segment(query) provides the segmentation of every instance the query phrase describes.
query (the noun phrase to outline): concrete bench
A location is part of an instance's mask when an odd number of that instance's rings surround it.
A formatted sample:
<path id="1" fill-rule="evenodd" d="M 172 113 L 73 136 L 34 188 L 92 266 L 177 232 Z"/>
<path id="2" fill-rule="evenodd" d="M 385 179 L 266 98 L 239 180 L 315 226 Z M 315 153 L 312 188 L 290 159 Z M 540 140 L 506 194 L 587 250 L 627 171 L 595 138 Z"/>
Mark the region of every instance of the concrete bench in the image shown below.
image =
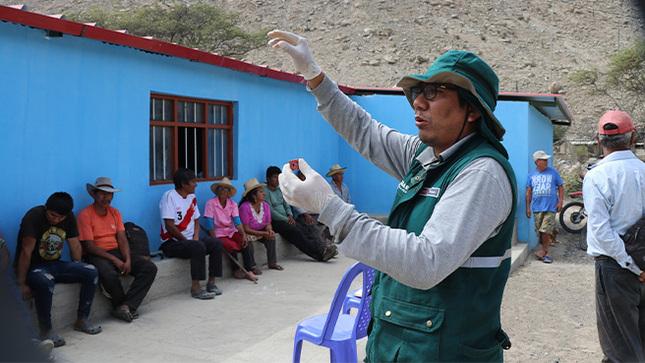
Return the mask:
<path id="1" fill-rule="evenodd" d="M 142 304 L 144 305 L 158 299 L 177 294 L 188 294 L 191 282 L 190 273 L 190 261 L 185 259 L 152 257 L 158 268 L 157 275 L 153 284 Z M 80 291 L 80 284 L 76 283 L 72 284 L 57 283 L 54 290 L 52 309 L 52 321 L 54 330 L 58 331 L 70 325 L 75 321 Z M 103 320 L 111 318 L 110 313 L 112 309 L 110 301 L 104 296 L 98 287 L 95 295 L 89 319 L 100 325 Z M 278 263 L 282 260 L 302 254 L 299 250 L 276 233 L 276 247 Z M 266 249 L 262 243 L 253 241 L 255 250 L 254 254 L 256 262 L 261 269 L 266 269 L 267 262 Z M 33 299 L 24 302 L 31 314 L 32 322 L 35 331 L 38 332 L 37 323 L 37 318 Z M 232 263 L 227 257 L 223 256 L 223 278 L 232 278 Z M 121 278 L 123 286 L 127 289 L 132 281 L 132 277 Z M 238 261 L 242 261 L 241 256 L 238 252 Z"/>
<path id="2" fill-rule="evenodd" d="M 159 269 L 155 280 L 142 305 L 176 294 L 188 294 L 190 286 L 190 264 L 189 260 L 170 258 L 161 259 L 157 257 L 152 259 Z M 52 321 L 54 329 L 58 331 L 72 324 L 76 318 L 76 312 L 80 290 L 80 284 L 68 284 L 58 283 L 55 288 L 52 309 Z M 90 315 L 92 321 L 99 324 L 106 319 L 110 319 L 111 305 L 108 299 L 97 289 Z M 302 254 L 299 250 L 276 233 L 276 247 L 278 262 Z M 512 263 L 512 271 L 521 266 L 528 254 L 527 243 L 517 243 L 516 225 L 513 236 Z M 266 269 L 267 262 L 265 246 L 259 242 L 253 242 L 255 249 L 254 255 L 256 262 L 261 269 Z M 37 321 L 33 298 L 25 303 L 31 313 L 33 329 L 38 332 Z M 223 256 L 223 278 L 232 278 L 232 264 L 227 258 Z M 129 286 L 133 278 L 132 277 L 121 279 L 125 289 Z M 373 218 L 385 223 L 387 215 L 372 215 Z M 241 255 L 238 254 L 238 259 L 241 263 Z"/>

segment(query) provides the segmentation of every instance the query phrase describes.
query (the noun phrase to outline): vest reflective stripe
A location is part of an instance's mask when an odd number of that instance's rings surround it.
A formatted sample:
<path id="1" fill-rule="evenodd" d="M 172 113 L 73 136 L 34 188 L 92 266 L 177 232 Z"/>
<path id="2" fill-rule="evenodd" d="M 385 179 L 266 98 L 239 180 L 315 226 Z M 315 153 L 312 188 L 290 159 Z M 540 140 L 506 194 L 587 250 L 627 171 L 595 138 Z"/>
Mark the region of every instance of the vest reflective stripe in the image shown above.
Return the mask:
<path id="1" fill-rule="evenodd" d="M 471 257 L 466 260 L 460 267 L 465 268 L 496 268 L 500 266 L 503 260 L 508 259 L 506 258 L 511 258 L 511 249 L 507 249 L 503 256 L 481 257 Z"/>

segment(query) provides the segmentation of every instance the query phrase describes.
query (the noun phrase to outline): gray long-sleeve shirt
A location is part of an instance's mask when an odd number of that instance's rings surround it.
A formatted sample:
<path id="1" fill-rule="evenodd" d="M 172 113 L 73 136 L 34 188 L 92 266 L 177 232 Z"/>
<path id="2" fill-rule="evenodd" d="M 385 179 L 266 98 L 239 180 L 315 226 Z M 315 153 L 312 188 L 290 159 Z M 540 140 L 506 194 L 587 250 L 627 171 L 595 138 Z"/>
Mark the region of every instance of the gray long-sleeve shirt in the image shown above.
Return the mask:
<path id="1" fill-rule="evenodd" d="M 419 237 L 402 229 L 391 228 L 355 210 L 354 206 L 343 202 L 335 195 L 320 212 L 319 221 L 327 225 L 339 244 L 339 248 L 346 256 L 358 260 L 386 273 L 400 282 L 415 288 L 428 289 L 436 285 L 462 265 L 467 262 L 470 256 L 484 241 L 498 233 L 499 229 L 511 211 L 513 199 L 511 185 L 502 166 L 492 158 L 482 157 L 472 162 L 461 171 L 444 193 Z M 399 181 L 404 177 L 421 142 L 417 136 L 406 135 L 377 122 L 363 109 L 338 89 L 337 84 L 326 76 L 323 81 L 315 90 L 307 88 L 317 99 L 319 112 L 344 139 L 363 156 L 375 165 Z M 469 141 L 466 137 L 436 157 L 432 148 L 428 148 L 417 157 L 425 169 L 431 169 L 440 158 L 445 158 L 456 151 L 460 145 Z"/>

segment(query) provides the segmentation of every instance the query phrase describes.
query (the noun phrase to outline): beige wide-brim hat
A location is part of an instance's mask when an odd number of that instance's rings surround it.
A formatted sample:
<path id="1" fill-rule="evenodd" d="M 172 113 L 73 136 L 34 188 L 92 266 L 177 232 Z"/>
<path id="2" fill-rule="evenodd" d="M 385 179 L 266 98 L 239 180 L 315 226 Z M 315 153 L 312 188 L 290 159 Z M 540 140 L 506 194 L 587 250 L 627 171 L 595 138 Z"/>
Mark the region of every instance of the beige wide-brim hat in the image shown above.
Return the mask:
<path id="1" fill-rule="evenodd" d="M 541 160 L 549 159 L 552 156 L 547 154 L 542 150 L 537 150 L 533 155 L 534 161 Z"/>
<path id="2" fill-rule="evenodd" d="M 226 177 L 224 177 L 221 181 L 214 183 L 210 186 L 211 191 L 216 195 L 216 191 L 217 187 L 225 187 L 230 189 L 229 195 L 229 199 L 236 195 L 237 191 L 235 187 L 231 184 L 230 180 Z"/>
<path id="3" fill-rule="evenodd" d="M 244 186 L 245 190 L 241 197 L 246 197 L 247 193 L 257 188 L 262 188 L 268 185 L 265 183 L 259 183 L 257 179 L 258 178 L 252 178 L 247 181 L 244 184 Z"/>
<path id="4" fill-rule="evenodd" d="M 347 167 L 343 168 L 338 164 L 336 164 L 331 167 L 330 166 L 330 170 L 326 175 L 326 177 L 330 177 L 339 172 L 343 171 L 347 169 Z"/>
<path id="5" fill-rule="evenodd" d="M 115 189 L 110 178 L 108 177 L 100 177 L 96 179 L 94 184 L 87 183 L 86 188 L 90 196 L 96 190 L 101 190 L 106 192 L 110 192 L 112 193 L 121 191 L 123 189 Z"/>

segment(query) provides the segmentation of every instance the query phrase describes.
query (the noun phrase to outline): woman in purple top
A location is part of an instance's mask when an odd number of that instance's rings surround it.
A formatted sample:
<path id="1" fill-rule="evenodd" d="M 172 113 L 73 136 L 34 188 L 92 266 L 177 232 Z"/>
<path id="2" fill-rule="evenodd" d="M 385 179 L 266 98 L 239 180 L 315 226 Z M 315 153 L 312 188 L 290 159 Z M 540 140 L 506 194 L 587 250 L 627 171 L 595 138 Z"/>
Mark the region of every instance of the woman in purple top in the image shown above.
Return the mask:
<path id="1" fill-rule="evenodd" d="M 272 228 L 271 223 L 271 215 L 269 206 L 265 201 L 265 194 L 262 188 L 267 185 L 259 183 L 255 177 L 244 183 L 245 190 L 239 208 L 239 215 L 245 232 L 248 236 L 250 241 L 258 241 L 264 244 L 267 250 L 268 268 L 278 270 L 283 270 L 283 267 L 277 264 L 277 259 L 275 243 L 275 233 Z"/>

